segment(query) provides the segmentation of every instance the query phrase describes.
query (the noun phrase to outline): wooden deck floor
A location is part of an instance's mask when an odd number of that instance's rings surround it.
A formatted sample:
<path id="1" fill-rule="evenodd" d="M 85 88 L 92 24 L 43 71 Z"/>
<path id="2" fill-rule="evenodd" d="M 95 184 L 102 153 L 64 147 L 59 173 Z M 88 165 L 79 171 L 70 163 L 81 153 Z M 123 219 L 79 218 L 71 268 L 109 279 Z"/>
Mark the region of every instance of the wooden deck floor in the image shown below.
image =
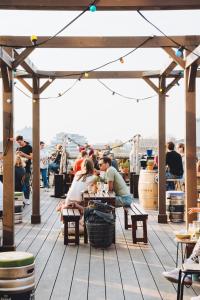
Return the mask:
<path id="1" fill-rule="evenodd" d="M 51 193 L 43 192 L 41 206 L 42 223 L 38 225 L 34 225 L 30 224 L 31 207 L 27 206 L 24 212 L 23 223 L 16 226 L 16 240 L 17 250 L 32 252 L 36 258 L 36 300 L 62 300 L 66 299 L 75 300 L 105 300 L 131 300 L 176 299 L 176 286 L 168 282 L 161 274 L 164 270 L 168 270 L 175 267 L 176 249 L 176 244 L 173 239 L 173 232 L 179 225 L 166 224 L 162 225 L 157 223 L 156 215 L 152 212 L 149 212 L 148 230 L 149 245 L 133 245 L 131 239 L 131 232 L 123 229 L 123 213 L 121 209 L 117 209 L 117 219 L 116 223 L 117 231 L 117 243 L 107 250 L 98 250 L 84 244 L 82 239 L 80 246 L 64 246 L 63 241 L 63 237 L 60 231 L 61 225 L 58 214 L 55 209 L 59 199 L 49 197 Z M 185 289 L 185 295 L 184 299 L 189 299 L 193 296 L 200 293 L 198 286 Z"/>

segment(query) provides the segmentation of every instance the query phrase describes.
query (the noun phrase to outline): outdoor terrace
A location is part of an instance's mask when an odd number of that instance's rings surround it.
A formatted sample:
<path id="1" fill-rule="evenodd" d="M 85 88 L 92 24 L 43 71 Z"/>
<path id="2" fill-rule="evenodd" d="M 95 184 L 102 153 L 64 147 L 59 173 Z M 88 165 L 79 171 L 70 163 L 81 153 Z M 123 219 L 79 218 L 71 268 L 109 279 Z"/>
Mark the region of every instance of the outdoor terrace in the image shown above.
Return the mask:
<path id="1" fill-rule="evenodd" d="M 16 240 L 17 250 L 30 252 L 34 254 L 36 258 L 36 300 L 46 300 L 50 299 L 57 300 L 67 299 L 74 300 L 80 300 L 93 299 L 98 300 L 145 299 L 169 299 L 171 300 L 176 299 L 176 286 L 168 282 L 161 274 L 165 269 L 175 268 L 176 250 L 176 244 L 174 240 L 173 231 L 185 225 L 174 224 L 158 224 L 155 212 L 149 212 L 148 229 L 149 245 L 140 244 L 132 245 L 131 230 L 124 230 L 123 221 L 123 213 L 122 209 L 117 209 L 116 233 L 117 243 L 107 250 L 98 250 L 84 244 L 82 238 L 79 246 L 64 246 L 62 234 L 60 230 L 61 225 L 59 215 L 55 209 L 59 199 L 50 197 L 51 192 L 47 193 L 41 191 L 41 207 L 42 223 L 36 225 L 30 224 L 31 207 L 27 205 L 24 211 L 23 223 L 16 225 Z M 192 288 L 185 288 L 184 299 L 189 299 L 193 296 L 200 293 L 200 288 L 196 285 Z"/>

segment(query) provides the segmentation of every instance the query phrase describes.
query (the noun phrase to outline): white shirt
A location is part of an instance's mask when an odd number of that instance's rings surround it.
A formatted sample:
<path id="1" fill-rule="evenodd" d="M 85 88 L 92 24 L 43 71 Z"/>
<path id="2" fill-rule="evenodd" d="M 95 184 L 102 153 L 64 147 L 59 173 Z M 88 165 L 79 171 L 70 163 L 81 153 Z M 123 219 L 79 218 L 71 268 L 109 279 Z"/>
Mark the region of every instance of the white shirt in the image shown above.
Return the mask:
<path id="1" fill-rule="evenodd" d="M 40 152 L 40 167 L 41 169 L 45 169 L 48 168 L 48 155 L 49 157 L 48 152 L 46 149 L 41 149 Z"/>
<path id="2" fill-rule="evenodd" d="M 72 201 L 82 201 L 82 200 L 81 196 L 82 192 L 87 190 L 89 185 L 93 184 L 96 180 L 96 176 L 94 175 L 88 176 L 85 181 L 82 181 L 82 177 L 79 181 L 78 179 L 81 173 L 81 171 L 79 171 L 76 173 L 71 186 L 67 195 L 66 201 L 66 204 L 68 204 Z"/>

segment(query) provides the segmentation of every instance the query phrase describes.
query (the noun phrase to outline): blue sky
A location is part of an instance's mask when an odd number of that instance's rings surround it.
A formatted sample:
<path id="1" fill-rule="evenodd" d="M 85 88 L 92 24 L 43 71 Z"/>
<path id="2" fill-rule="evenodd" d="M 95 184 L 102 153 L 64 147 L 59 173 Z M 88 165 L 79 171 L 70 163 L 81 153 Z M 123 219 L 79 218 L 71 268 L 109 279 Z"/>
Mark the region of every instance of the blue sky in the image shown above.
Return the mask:
<path id="1" fill-rule="evenodd" d="M 50 100 L 41 100 L 41 138 L 47 141 L 58 132 L 63 131 L 77 133 L 85 135 L 91 143 L 98 142 L 104 142 L 117 139 L 126 140 L 138 133 L 145 137 L 157 137 L 157 98 L 139 102 L 122 98 L 109 92 L 95 80 L 82 80 L 68 93 L 62 98 Z M 79 35 L 108 36 L 161 35 L 148 24 L 135 12 L 100 12 L 93 13 L 87 12 L 61 35 Z M 50 70 L 81 70 L 93 68 L 123 55 L 131 49 L 120 49 L 37 49 L 30 55 L 30 59 L 41 69 Z M 77 12 L 2 11 L 0 13 L 0 35 L 52 35 L 79 13 Z M 200 35 L 199 25 L 200 11 L 197 11 L 165 11 L 143 12 L 147 17 L 168 35 Z M 102 70 L 126 70 L 159 69 L 167 63 L 168 57 L 161 49 L 141 49 L 126 58 L 124 65 L 118 62 L 107 67 Z M 184 87 L 182 79 L 180 86 L 176 86 L 168 93 L 166 118 L 167 124 L 167 135 L 178 137 L 184 137 Z M 117 80 L 103 80 L 108 86 L 122 94 L 133 97 L 140 98 L 155 95 L 154 91 L 141 80 L 127 80 L 123 79 Z M 15 95 L 15 126 L 17 130 L 26 126 L 31 126 L 32 121 L 31 100 L 16 90 Z M 54 96 L 73 84 L 74 80 L 56 80 L 42 96 Z M 197 117 L 200 117 L 199 96 L 199 80 L 197 80 Z M 20 88 L 24 88 L 17 83 Z"/>

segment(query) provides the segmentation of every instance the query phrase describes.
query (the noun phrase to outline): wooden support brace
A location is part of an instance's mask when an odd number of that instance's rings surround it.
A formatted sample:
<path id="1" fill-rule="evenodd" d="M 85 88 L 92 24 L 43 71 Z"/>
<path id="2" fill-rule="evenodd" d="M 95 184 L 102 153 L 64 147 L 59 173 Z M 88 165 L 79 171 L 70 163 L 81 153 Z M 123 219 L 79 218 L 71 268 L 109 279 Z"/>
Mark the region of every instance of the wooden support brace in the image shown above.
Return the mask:
<path id="1" fill-rule="evenodd" d="M 48 87 L 52 84 L 51 83 L 56 79 L 52 78 L 52 81 L 47 80 L 40 88 L 39 91 L 40 94 Z"/>
<path id="2" fill-rule="evenodd" d="M 8 68 L 5 63 L 2 63 L 1 66 L 1 70 L 3 85 L 5 93 L 6 92 L 10 92 L 10 87 L 11 89 L 9 74 Z"/>
<path id="3" fill-rule="evenodd" d="M 145 77 L 143 77 L 143 80 L 158 94 L 159 94 L 159 89 L 149 78 Z"/>
<path id="4" fill-rule="evenodd" d="M 179 77 L 176 78 L 171 81 L 172 82 L 168 84 L 165 90 L 166 93 L 174 86 L 178 83 L 181 78 Z"/>
<path id="5" fill-rule="evenodd" d="M 24 87 L 26 87 L 29 92 L 33 93 L 33 89 L 28 83 L 26 80 L 20 77 L 17 77 L 17 78 L 20 82 L 21 83 L 22 83 Z"/>
<path id="6" fill-rule="evenodd" d="M 4 62 L 11 70 L 12 68 L 12 61 L 13 61 L 9 54 L 1 47 L 0 48 L 0 61 Z"/>
<path id="7" fill-rule="evenodd" d="M 171 73 L 172 70 L 176 67 L 177 63 L 173 61 L 175 60 L 171 59 L 170 60 L 170 61 L 167 65 L 167 66 L 163 68 L 160 72 L 160 76 L 164 75 L 165 76 L 166 76 Z"/>
<path id="8" fill-rule="evenodd" d="M 31 48 L 27 48 L 17 56 L 17 57 L 14 61 L 12 65 L 13 68 L 15 68 L 21 64 L 30 54 L 31 53 L 32 53 L 35 48 L 33 47 Z"/>
<path id="9" fill-rule="evenodd" d="M 190 66 L 195 62 L 196 62 L 198 66 L 200 62 L 200 44 L 199 46 L 194 49 L 193 49 L 191 53 L 187 55 L 186 60 L 186 68 Z"/>
<path id="10" fill-rule="evenodd" d="M 188 92 L 193 92 L 195 91 L 196 83 L 197 66 L 197 65 L 198 64 L 194 63 L 189 67 L 188 82 L 188 86 L 187 88 Z"/>
<path id="11" fill-rule="evenodd" d="M 172 49 L 168 47 L 162 47 L 162 48 L 173 60 L 175 62 L 184 69 L 185 69 L 185 62 L 181 57 L 177 57 L 173 49 Z"/>
<path id="12" fill-rule="evenodd" d="M 37 69 L 33 63 L 27 58 L 26 59 L 20 62 L 20 65 L 29 73 L 33 75 L 35 75 L 37 71 Z M 14 54 L 15 60 L 19 58 L 19 57 L 22 52 L 20 53 L 19 54 L 17 50 L 14 50 Z"/>

